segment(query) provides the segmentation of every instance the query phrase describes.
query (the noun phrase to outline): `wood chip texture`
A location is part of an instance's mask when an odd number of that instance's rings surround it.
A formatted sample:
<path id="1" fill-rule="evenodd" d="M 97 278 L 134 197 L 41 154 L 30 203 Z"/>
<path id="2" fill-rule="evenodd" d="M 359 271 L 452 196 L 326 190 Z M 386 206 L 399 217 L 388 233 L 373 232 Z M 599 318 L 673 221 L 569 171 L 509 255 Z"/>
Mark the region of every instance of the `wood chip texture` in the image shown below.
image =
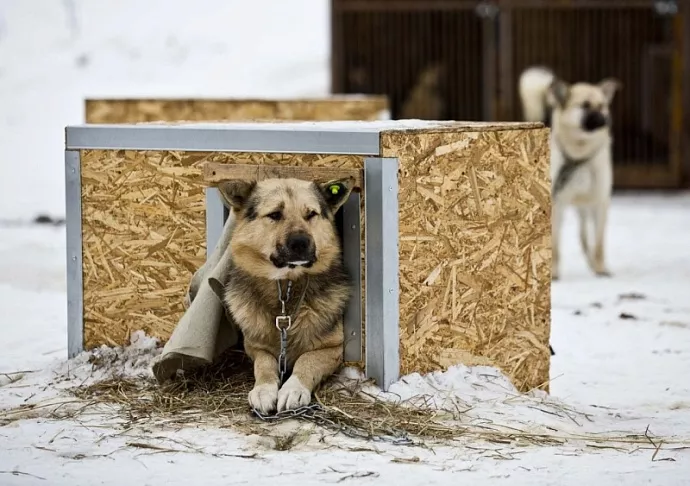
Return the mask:
<path id="1" fill-rule="evenodd" d="M 113 346 L 126 344 L 132 331 L 141 330 L 166 342 L 184 312 L 183 299 L 193 273 L 204 263 L 206 254 L 206 219 L 203 166 L 207 162 L 231 164 L 273 165 L 362 169 L 364 160 L 359 156 L 191 152 L 112 150 L 83 150 L 81 154 L 84 334 L 85 347 L 89 349 L 104 344 Z M 362 221 L 364 216 L 362 199 Z"/>
<path id="2" fill-rule="evenodd" d="M 543 128 L 501 130 L 491 127 L 475 131 L 423 133 L 383 132 L 381 139 L 383 157 L 399 157 L 399 249 L 401 368 L 403 374 L 444 369 L 454 364 L 499 366 L 522 391 L 540 386 L 548 391 L 549 363 L 551 253 L 548 130 Z"/>
<path id="3" fill-rule="evenodd" d="M 548 128 L 484 126 L 472 130 L 388 131 L 381 133 L 381 155 L 399 158 L 399 219 L 400 335 L 401 373 L 442 370 L 455 364 L 496 366 L 503 370 L 521 391 L 539 387 L 549 391 L 550 269 L 551 256 Z M 242 153 L 238 154 L 164 151 L 88 150 L 81 151 L 84 307 L 84 340 L 86 347 L 125 344 L 131 331 L 141 329 L 166 341 L 184 311 L 183 298 L 193 272 L 204 262 L 206 247 L 203 164 L 208 161 L 217 163 L 314 167 L 363 168 L 361 156 Z M 361 248 L 364 259 L 365 226 L 362 206 Z M 364 266 L 362 266 L 362 298 L 364 294 Z"/>
<path id="4" fill-rule="evenodd" d="M 133 123 L 159 121 L 226 121 L 259 120 L 378 120 L 388 109 L 388 99 L 384 96 L 359 96 L 355 97 L 339 97 L 316 99 L 263 100 L 259 99 L 102 99 L 85 100 L 85 123 L 104 124 Z"/>

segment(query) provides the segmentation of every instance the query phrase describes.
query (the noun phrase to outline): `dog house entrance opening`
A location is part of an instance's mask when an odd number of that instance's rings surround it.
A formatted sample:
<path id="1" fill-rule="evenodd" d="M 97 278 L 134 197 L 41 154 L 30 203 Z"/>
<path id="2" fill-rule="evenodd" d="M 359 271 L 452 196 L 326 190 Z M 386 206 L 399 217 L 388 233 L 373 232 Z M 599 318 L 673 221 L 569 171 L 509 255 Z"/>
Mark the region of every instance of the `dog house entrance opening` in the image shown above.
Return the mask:
<path id="1" fill-rule="evenodd" d="M 360 206 L 360 193 L 352 192 L 348 200 L 335 215 L 335 222 L 341 244 L 343 261 L 354 283 L 352 296 L 344 317 L 344 333 L 345 337 L 344 358 L 346 362 L 358 362 L 362 360 L 362 347 L 361 336 L 363 317 L 362 313 L 361 278 L 361 240 L 360 223 L 361 219 Z M 229 210 L 224 205 L 217 188 L 212 187 L 206 189 L 206 228 L 207 258 L 211 255 L 222 234 L 224 226 L 229 216 Z"/>

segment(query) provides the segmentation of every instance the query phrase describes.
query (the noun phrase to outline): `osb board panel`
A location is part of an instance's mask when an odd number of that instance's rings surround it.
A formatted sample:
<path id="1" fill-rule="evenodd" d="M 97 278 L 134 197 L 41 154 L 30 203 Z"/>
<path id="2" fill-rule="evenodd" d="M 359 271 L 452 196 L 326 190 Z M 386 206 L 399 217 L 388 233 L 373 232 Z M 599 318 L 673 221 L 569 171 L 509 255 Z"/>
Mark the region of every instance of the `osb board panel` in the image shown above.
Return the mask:
<path id="1" fill-rule="evenodd" d="M 400 157 L 400 240 L 401 372 L 439 370 L 455 363 L 496 365 L 504 370 L 521 390 L 547 383 L 549 370 L 550 233 L 547 129 L 427 133 L 383 133 L 382 155 Z M 166 340 L 183 312 L 182 301 L 191 275 L 205 260 L 205 215 L 201 165 L 206 161 L 225 163 L 363 167 L 362 158 L 347 156 L 284 155 L 114 151 L 83 151 L 82 156 L 85 346 L 123 344 L 132 330 L 140 329 Z"/>
<path id="2" fill-rule="evenodd" d="M 386 97 L 374 96 L 345 99 L 281 100 L 191 100 L 140 99 L 86 100 L 85 117 L 87 123 L 133 123 L 155 121 L 209 121 L 220 120 L 229 121 L 252 120 L 310 120 L 314 121 L 337 120 L 378 120 L 382 111 L 389 109 Z"/>
<path id="3" fill-rule="evenodd" d="M 432 371 L 458 363 L 496 365 L 508 374 L 518 388 L 524 390 L 545 385 L 549 380 L 550 288 L 550 262 L 551 257 L 548 129 L 534 129 L 420 134 L 412 136 L 399 132 L 383 132 L 381 139 L 383 156 L 400 158 L 399 183 L 401 373 Z"/>
<path id="4" fill-rule="evenodd" d="M 283 165 L 322 167 L 363 168 L 362 157 L 351 156 L 236 153 L 202 153 L 159 151 L 120 151 L 86 150 L 81 153 L 84 338 L 86 349 L 102 345 L 121 345 L 126 343 L 131 332 L 139 329 L 166 341 L 184 312 L 183 298 L 193 273 L 204 263 L 206 254 L 205 197 L 201 166 L 206 162 Z"/>

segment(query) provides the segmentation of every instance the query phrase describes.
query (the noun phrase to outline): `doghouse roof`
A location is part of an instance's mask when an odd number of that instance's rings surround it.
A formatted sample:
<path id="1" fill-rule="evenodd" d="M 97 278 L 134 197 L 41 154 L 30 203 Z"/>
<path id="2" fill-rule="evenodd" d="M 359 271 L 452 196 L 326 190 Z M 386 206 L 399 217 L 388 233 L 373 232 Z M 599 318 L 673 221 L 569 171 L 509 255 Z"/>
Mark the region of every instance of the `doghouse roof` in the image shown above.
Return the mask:
<path id="1" fill-rule="evenodd" d="M 131 124 L 85 124 L 66 127 L 66 150 L 93 149 L 173 150 L 285 153 L 302 153 L 380 155 L 380 137 L 381 133 L 404 132 L 409 134 L 445 132 L 474 132 L 539 128 L 544 126 L 540 123 L 516 122 L 498 122 L 403 120 L 380 120 L 376 121 L 316 121 L 196 122 L 150 122 Z"/>

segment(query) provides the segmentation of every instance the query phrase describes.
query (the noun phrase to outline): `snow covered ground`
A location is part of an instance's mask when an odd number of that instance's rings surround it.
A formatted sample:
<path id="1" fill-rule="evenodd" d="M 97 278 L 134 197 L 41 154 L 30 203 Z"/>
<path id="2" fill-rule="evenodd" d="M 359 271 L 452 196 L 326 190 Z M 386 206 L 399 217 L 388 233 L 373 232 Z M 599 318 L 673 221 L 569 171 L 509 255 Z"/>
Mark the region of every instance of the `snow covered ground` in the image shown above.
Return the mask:
<path id="1" fill-rule="evenodd" d="M 64 216 L 64 186 L 54 182 L 63 180 L 64 125 L 83 123 L 83 98 L 88 97 L 281 97 L 326 95 L 329 91 L 329 0 L 0 0 L 0 212 L 0 218 L 30 218 L 40 211 L 55 216 Z M 16 186 L 24 186 L 29 177 L 35 190 L 16 191 Z"/>
<path id="2" fill-rule="evenodd" d="M 690 195 L 618 195 L 614 202 L 608 246 L 613 279 L 594 279 L 589 273 L 578 248 L 575 225 L 566 227 L 562 280 L 553 286 L 552 396 L 519 396 L 495 369 L 458 367 L 440 375 L 406 377 L 393 388 L 401 395 L 433 394 L 439 401 L 468 404 L 467 422 L 476 425 L 486 421 L 560 436 L 577 434 L 642 435 L 648 427 L 652 437 L 668 437 L 658 452 L 647 448 L 597 449 L 580 440 L 556 447 L 535 447 L 519 443 L 487 444 L 470 439 L 431 449 L 364 443 L 319 432 L 287 453 L 274 450 L 268 436 L 244 436 L 232 429 L 201 427 L 175 429 L 156 424 L 125 431 L 112 419 L 100 414 L 81 415 L 76 419 L 49 420 L 46 407 L 37 406 L 3 422 L 3 409 L 69 399 L 61 390 L 93 378 L 85 356 L 66 363 L 65 228 L 22 224 L 41 212 L 64 217 L 63 126 L 83 121 L 84 96 L 314 96 L 328 93 L 328 0 L 146 0 L 0 0 L 0 486 L 20 485 L 221 484 L 292 484 L 351 483 L 448 484 L 452 482 L 579 485 L 689 484 L 690 450 L 677 447 L 690 439 Z M 145 338 L 125 353 L 129 371 L 145 370 L 153 351 Z M 278 425 L 271 434 L 285 433 Z"/>
<path id="3" fill-rule="evenodd" d="M 498 445 L 467 439 L 453 446 L 438 446 L 428 449 L 362 442 L 317 432 L 288 452 L 275 451 L 268 436 L 244 436 L 231 429 L 200 427 L 173 428 L 154 424 L 125 431 L 104 415 L 88 414 L 71 421 L 46 418 L 47 407 L 26 410 L 19 419 L 0 425 L 0 485 L 160 484 L 188 484 L 190 477 L 203 477 L 204 484 L 269 484 L 278 480 L 289 484 L 354 483 L 447 484 L 451 481 L 500 482 L 519 485 L 646 484 L 683 485 L 690 476 L 690 449 L 678 449 L 680 441 L 690 445 L 690 284 L 690 224 L 690 195 L 617 195 L 612 208 L 609 250 L 613 279 L 591 278 L 578 247 L 573 217 L 566 228 L 562 281 L 554 283 L 552 342 L 557 354 L 552 360 L 552 396 L 518 396 L 495 369 L 459 367 L 427 377 L 408 376 L 392 390 L 405 397 L 430 393 L 440 401 L 453 400 L 472 407 L 465 420 L 472 425 L 486 422 L 562 436 L 577 434 L 642 435 L 648 427 L 652 438 L 669 437 L 653 458 L 654 448 L 623 447 L 620 451 L 595 448 L 573 440 L 562 446 L 544 447 L 515 443 Z M 0 340 L 0 407 L 72 399 L 55 391 L 90 379 L 86 356 L 65 363 L 64 228 L 30 227 L 0 227 L 0 306 L 3 310 Z M 151 343 L 142 339 L 126 356 L 130 370 L 146 372 Z M 48 386 L 66 373 L 73 379 Z M 165 450 L 141 449 L 143 443 Z M 277 425 L 272 435 L 285 432 Z"/>

